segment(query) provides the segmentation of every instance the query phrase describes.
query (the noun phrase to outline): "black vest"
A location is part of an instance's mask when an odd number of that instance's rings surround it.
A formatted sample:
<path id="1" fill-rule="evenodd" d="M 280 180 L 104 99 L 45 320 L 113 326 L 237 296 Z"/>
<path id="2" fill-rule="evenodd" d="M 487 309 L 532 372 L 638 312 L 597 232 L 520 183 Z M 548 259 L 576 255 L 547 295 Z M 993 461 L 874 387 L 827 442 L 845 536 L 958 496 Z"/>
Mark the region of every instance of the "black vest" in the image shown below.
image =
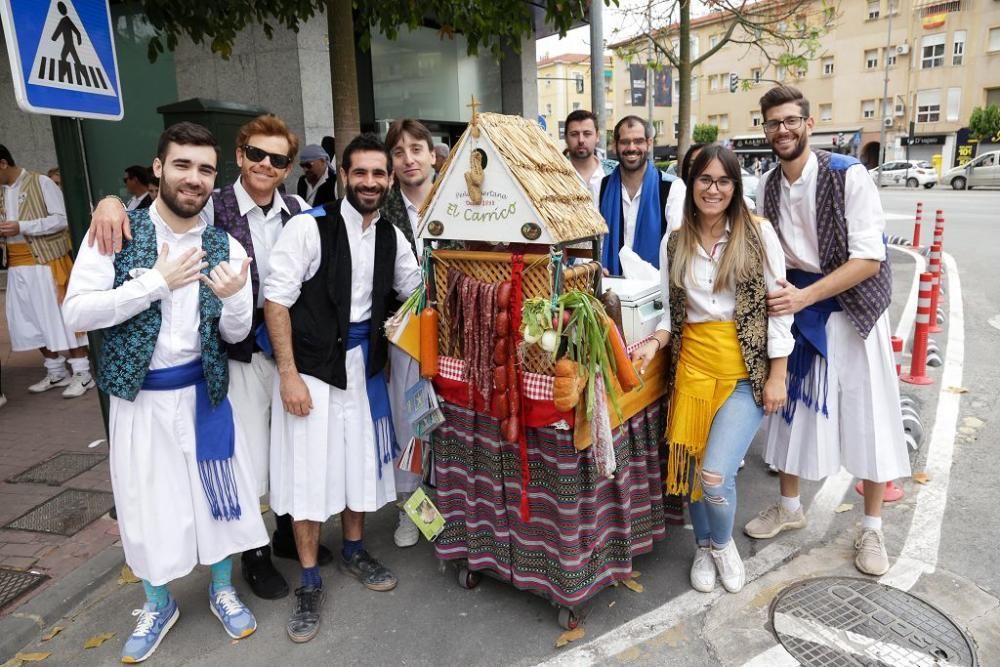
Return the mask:
<path id="1" fill-rule="evenodd" d="M 352 261 L 346 225 L 340 213 L 341 199 L 323 206 L 326 214 L 315 218 L 320 237 L 321 259 L 316 274 L 302 285 L 299 297 L 290 310 L 294 359 L 299 373 L 310 375 L 340 389 L 347 389 L 345 361 L 350 320 Z M 370 378 L 384 369 L 388 354 L 388 341 L 384 332 L 384 324 L 395 303 L 394 279 L 396 250 L 396 232 L 391 222 L 381 219 L 375 223 L 376 233 L 371 318 L 372 322 L 366 373 Z"/>

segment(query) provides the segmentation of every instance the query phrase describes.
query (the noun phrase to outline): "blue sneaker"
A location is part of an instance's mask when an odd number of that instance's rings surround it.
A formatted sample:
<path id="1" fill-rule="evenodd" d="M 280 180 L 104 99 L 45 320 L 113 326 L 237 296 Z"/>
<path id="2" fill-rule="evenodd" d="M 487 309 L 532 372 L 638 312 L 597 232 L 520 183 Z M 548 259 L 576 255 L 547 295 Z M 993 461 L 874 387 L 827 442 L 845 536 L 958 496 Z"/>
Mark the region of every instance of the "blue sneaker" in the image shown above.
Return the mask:
<path id="1" fill-rule="evenodd" d="M 233 586 L 225 586 L 215 590 L 214 585 L 210 584 L 210 609 L 223 625 L 228 635 L 234 639 L 240 639 L 250 635 L 257 629 L 257 623 L 255 617 L 239 598 Z"/>
<path id="2" fill-rule="evenodd" d="M 142 609 L 133 610 L 132 615 L 139 617 L 136 626 L 124 646 L 121 661 L 128 664 L 141 663 L 153 654 L 166 634 L 179 618 L 179 610 L 175 600 L 171 597 L 166 607 L 158 608 L 153 603 L 147 602 Z"/>

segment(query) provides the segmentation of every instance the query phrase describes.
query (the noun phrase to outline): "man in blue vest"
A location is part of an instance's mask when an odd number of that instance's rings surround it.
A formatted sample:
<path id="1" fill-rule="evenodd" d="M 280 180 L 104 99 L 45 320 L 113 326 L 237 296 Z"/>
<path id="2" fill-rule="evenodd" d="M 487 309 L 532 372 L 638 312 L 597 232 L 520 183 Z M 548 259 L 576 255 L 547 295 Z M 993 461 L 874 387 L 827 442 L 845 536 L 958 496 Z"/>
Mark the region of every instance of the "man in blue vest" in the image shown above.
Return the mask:
<path id="1" fill-rule="evenodd" d="M 253 313 L 252 292 L 248 279 L 251 260 L 240 244 L 219 228 L 206 225 L 199 215 L 211 194 L 217 168 L 218 147 L 212 134 L 202 126 L 186 122 L 171 126 L 161 136 L 153 169 L 162 182 L 159 197 L 151 207 L 128 213 L 132 237 L 115 257 L 103 256 L 90 246 L 82 247 L 74 267 L 63 308 L 66 319 L 78 331 L 104 330 L 102 360 L 98 373 L 98 386 L 109 395 L 110 468 L 122 543 L 128 564 L 142 581 L 147 598 L 143 608 L 134 612 L 139 621 L 123 649 L 122 662 L 137 663 L 149 658 L 179 616 L 178 607 L 166 584 L 189 573 L 198 564 L 211 566 L 210 607 L 230 637 L 238 640 L 255 632 L 256 620 L 239 598 L 231 582 L 231 555 L 267 544 L 267 533 L 257 507 L 253 475 L 247 455 L 247 444 L 227 398 L 229 378 L 225 343 L 239 343 L 250 333 Z"/>
<path id="2" fill-rule="evenodd" d="M 891 297 L 891 272 L 883 234 L 884 218 L 877 190 L 865 167 L 852 157 L 810 149 L 809 136 L 814 125 L 808 100 L 794 86 L 775 86 L 760 99 L 765 135 L 779 161 L 779 167 L 762 176 L 757 193 L 758 207 L 777 229 L 787 261 L 787 283 L 767 297 L 771 315 L 793 314 L 795 346 L 788 362 L 788 401 L 782 414 L 769 418 L 765 460 L 780 471 L 780 500 L 746 525 L 745 533 L 761 540 L 807 524 L 799 498 L 799 477 L 817 481 L 844 469 L 864 482 L 864 515 L 856 543 L 855 567 L 867 574 L 880 576 L 890 568 L 882 531 L 881 507 L 886 482 L 911 474 L 904 437 L 887 308 Z"/>
<path id="3" fill-rule="evenodd" d="M 623 247 L 630 248 L 643 260 L 658 270 L 660 241 L 669 229 L 679 228 L 682 219 L 685 190 L 683 182 L 656 169 L 649 157 L 653 147 L 653 130 L 646 121 L 638 116 L 631 115 L 623 118 L 616 124 L 613 134 L 619 165 L 601 182 L 598 199 L 600 212 L 608 224 L 609 232 L 604 240 L 601 261 L 607 274 L 616 276 L 622 274 L 619 254 Z"/>
<path id="4" fill-rule="evenodd" d="M 286 628 L 291 640 L 299 643 L 311 640 L 319 630 L 324 592 L 316 555 L 322 523 L 339 512 L 344 536 L 339 567 L 374 591 L 389 591 L 396 587 L 396 577 L 363 547 L 364 516 L 397 499 L 392 464 L 395 445 L 389 397 L 384 371 L 389 349 L 383 326 L 398 300 L 406 299 L 422 280 L 416 259 L 401 230 L 379 215 L 390 183 L 391 159 L 385 145 L 371 135 L 360 135 L 347 146 L 342 157 L 341 176 L 346 185 L 346 198 L 292 218 L 271 253 L 271 272 L 265 283 L 265 314 L 277 365 L 281 403 L 272 406 L 271 502 L 276 512 L 291 513 L 302 573 L 295 606 Z"/>
<path id="5" fill-rule="evenodd" d="M 294 215 L 309 207 L 299 196 L 281 194 L 277 188 L 286 180 L 298 149 L 298 138 L 279 117 L 267 114 L 253 119 L 238 130 L 236 156 L 240 172 L 238 180 L 215 191 L 202 212 L 203 219 L 231 234 L 254 260 L 250 272 L 255 307 L 253 329 L 246 339 L 228 347 L 231 400 L 234 412 L 245 432 L 259 497 L 268 493 L 270 444 L 270 408 L 275 378 L 275 366 L 269 352 L 261 349 L 257 333 L 263 331 L 263 295 L 260 287 L 269 272 L 271 250 L 284 224 Z M 288 594 L 288 585 L 271 561 L 271 547 L 267 545 L 242 554 L 241 572 L 256 596 L 266 599 L 282 598 Z M 119 247 L 122 234 L 129 238 L 128 222 L 116 200 L 107 197 L 95 211 L 89 235 L 91 243 L 97 240 L 103 253 Z M 297 560 L 290 516 L 278 515 L 273 542 L 274 555 Z M 320 563 L 326 564 L 332 561 L 332 552 L 321 546 Z"/>

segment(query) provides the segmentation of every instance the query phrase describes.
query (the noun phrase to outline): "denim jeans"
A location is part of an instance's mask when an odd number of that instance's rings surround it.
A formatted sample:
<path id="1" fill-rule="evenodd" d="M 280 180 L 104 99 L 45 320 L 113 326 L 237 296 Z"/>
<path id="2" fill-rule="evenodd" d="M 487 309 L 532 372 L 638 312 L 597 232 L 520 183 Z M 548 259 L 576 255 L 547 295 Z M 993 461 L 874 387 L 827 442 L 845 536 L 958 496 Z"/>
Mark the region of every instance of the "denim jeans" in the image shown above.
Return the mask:
<path id="1" fill-rule="evenodd" d="M 744 457 L 763 418 L 763 410 L 754 401 L 751 385 L 748 380 L 739 380 L 733 392 L 715 415 L 711 428 L 702 467 L 702 500 L 688 504 L 695 537 L 699 545 L 721 548 L 730 541 L 734 524 L 737 497 L 736 490 L 736 479 L 740 462 Z M 700 480 L 692 480 L 693 485 Z"/>

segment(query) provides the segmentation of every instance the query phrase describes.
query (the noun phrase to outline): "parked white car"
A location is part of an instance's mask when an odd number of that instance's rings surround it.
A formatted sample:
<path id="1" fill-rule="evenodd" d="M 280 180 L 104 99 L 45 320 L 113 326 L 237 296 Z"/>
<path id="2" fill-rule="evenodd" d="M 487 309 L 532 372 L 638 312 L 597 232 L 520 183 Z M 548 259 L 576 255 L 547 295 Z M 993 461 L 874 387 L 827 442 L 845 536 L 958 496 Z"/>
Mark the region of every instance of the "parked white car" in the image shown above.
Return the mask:
<path id="1" fill-rule="evenodd" d="M 941 180 L 957 190 L 968 189 L 975 187 L 1000 187 L 1000 151 L 994 151 L 978 156 L 965 165 L 950 169 L 944 173 Z"/>
<path id="2" fill-rule="evenodd" d="M 883 186 L 903 186 L 913 188 L 921 186 L 930 189 L 939 181 L 937 175 L 932 165 L 928 161 L 906 160 L 887 162 L 882 165 L 882 178 L 881 182 Z M 879 168 L 872 168 L 870 173 L 875 183 L 879 184 Z"/>

